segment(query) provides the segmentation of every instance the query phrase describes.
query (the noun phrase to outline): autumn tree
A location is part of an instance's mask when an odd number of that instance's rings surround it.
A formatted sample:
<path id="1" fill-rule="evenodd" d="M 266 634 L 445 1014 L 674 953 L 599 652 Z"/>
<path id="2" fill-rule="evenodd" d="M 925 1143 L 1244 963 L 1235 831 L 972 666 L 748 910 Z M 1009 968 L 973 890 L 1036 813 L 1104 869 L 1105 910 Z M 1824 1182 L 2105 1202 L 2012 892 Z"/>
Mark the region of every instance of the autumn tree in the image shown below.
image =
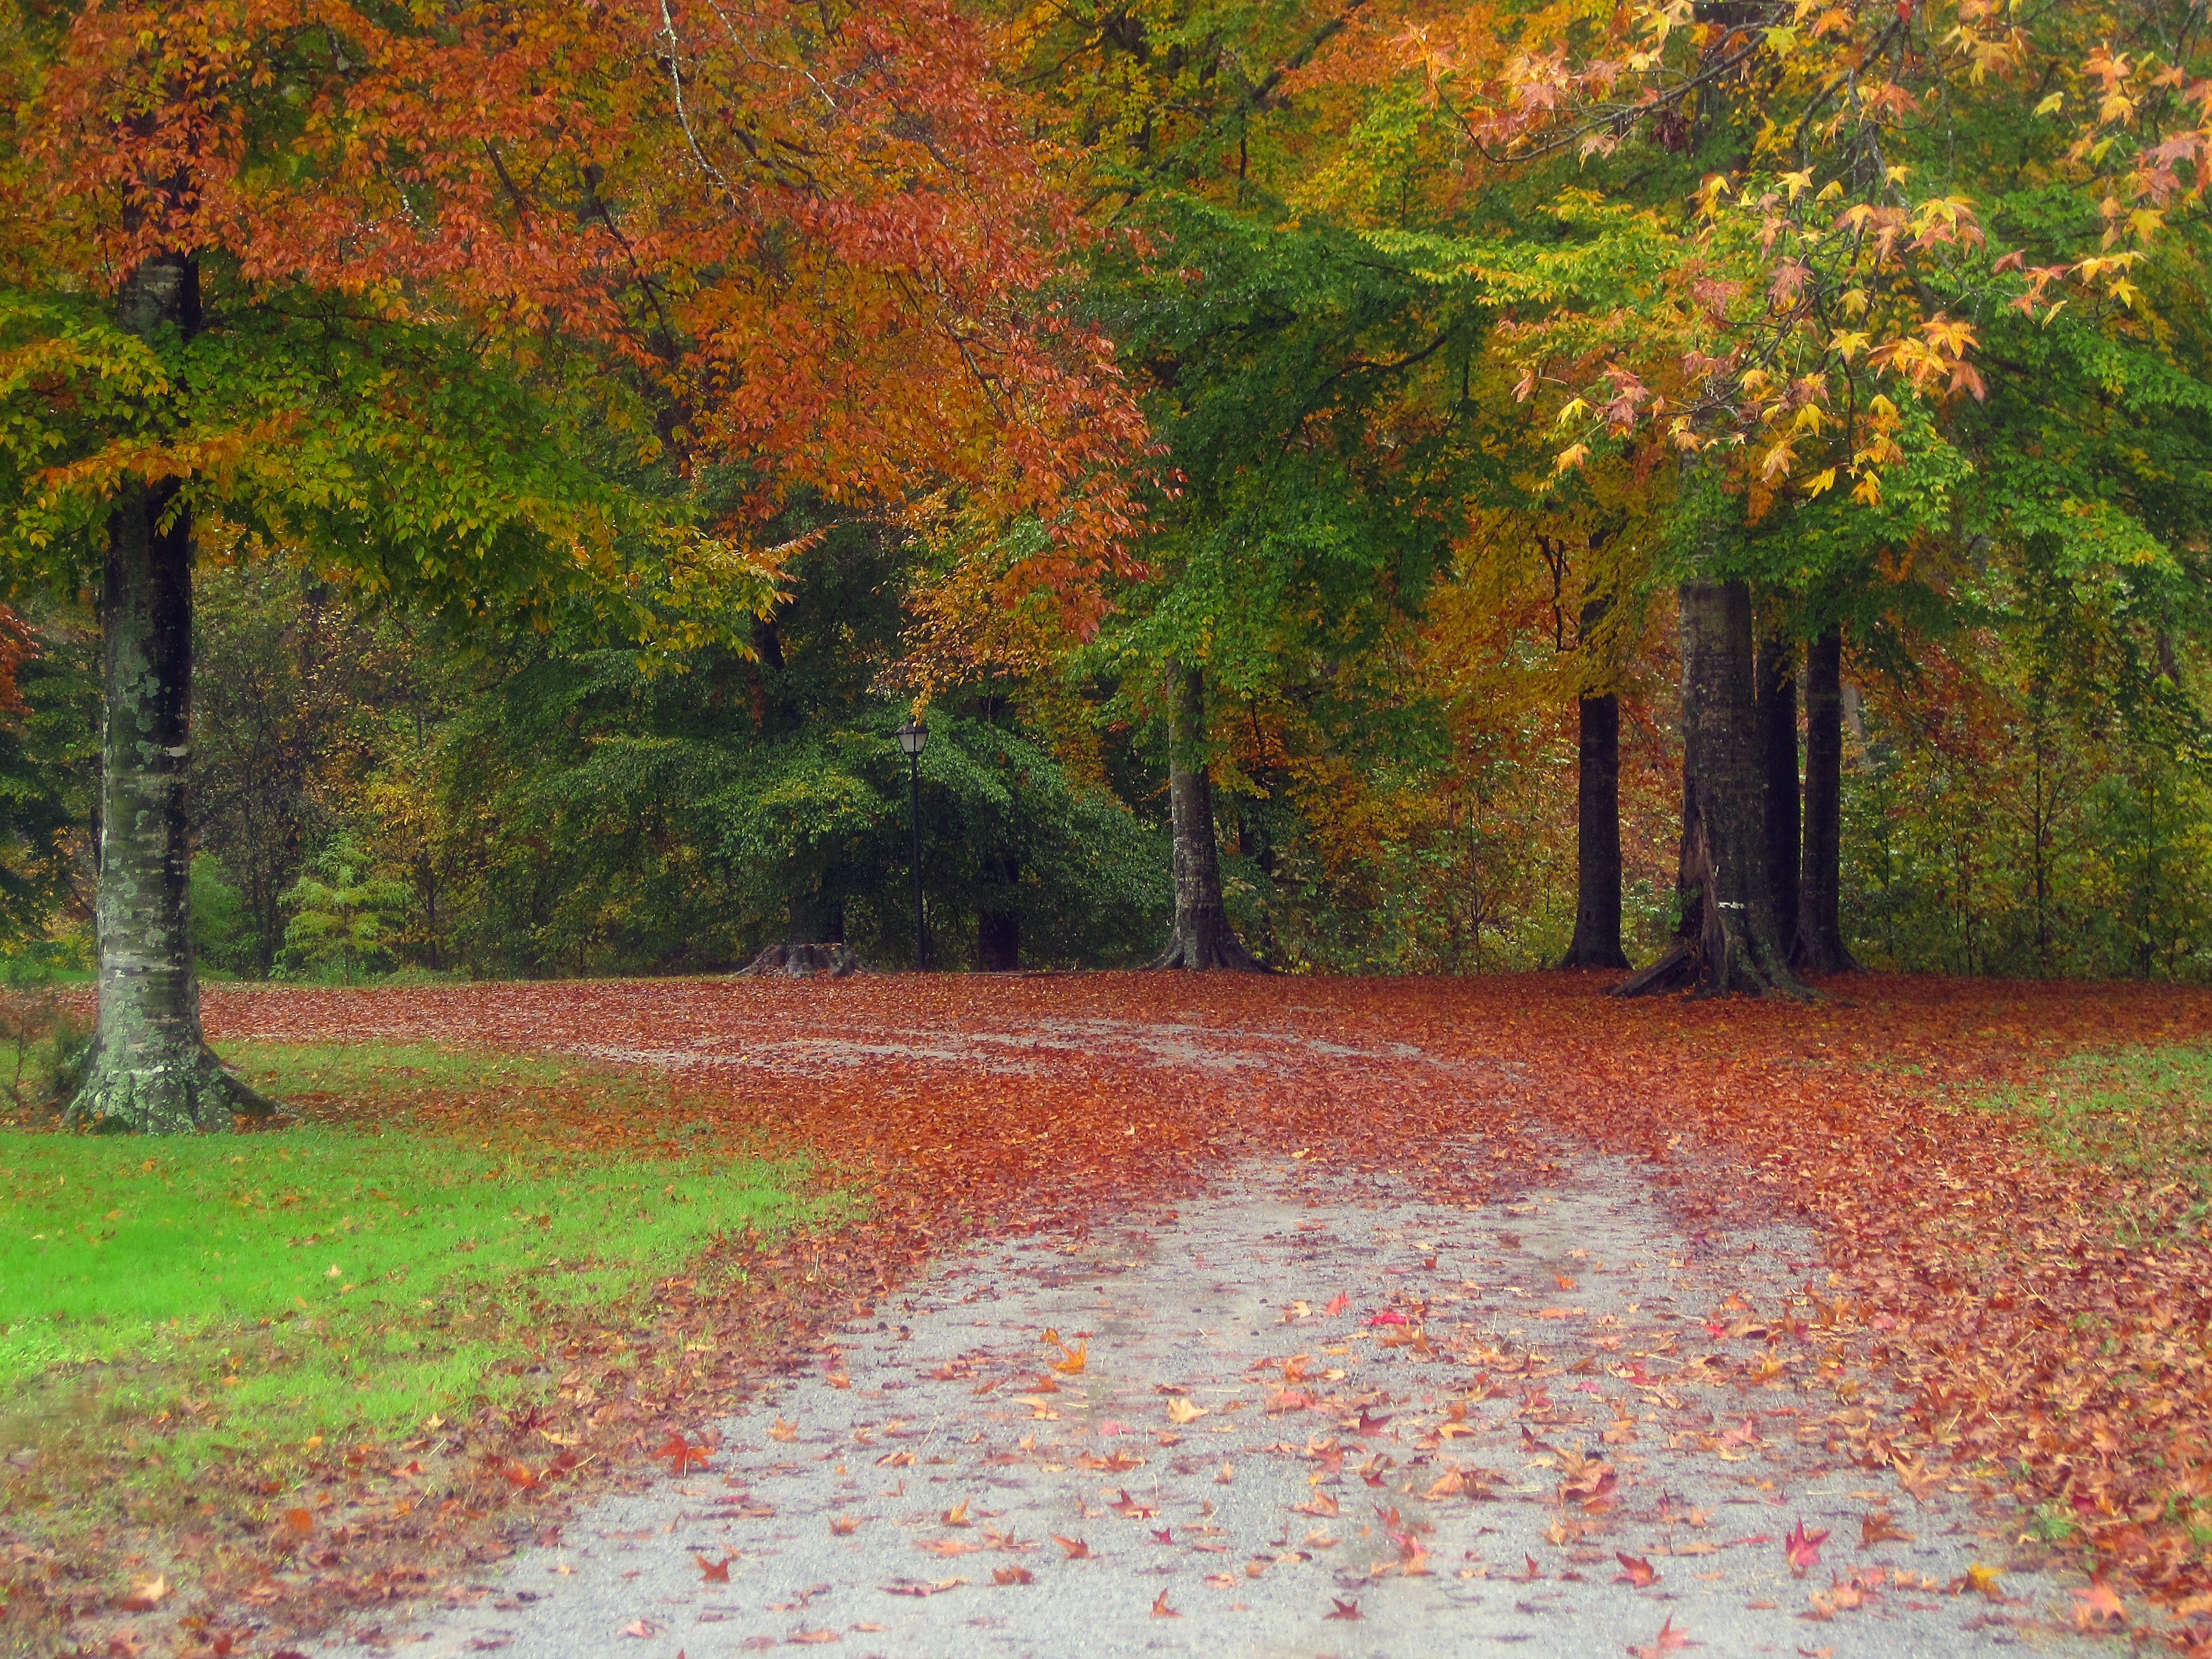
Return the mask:
<path id="1" fill-rule="evenodd" d="M 1009 589 L 1044 590 L 1081 626 L 1129 525 L 1125 468 L 1143 433 L 1095 342 L 1035 299 L 1059 262 L 1049 233 L 1066 219 L 1013 105 L 995 88 L 987 37 L 951 5 L 484 6 L 441 17 L 282 0 L 210 0 L 184 7 L 128 3 L 6 15 L 9 126 L 0 193 L 10 228 L 0 307 L 1 487 L 19 568 L 67 574 L 98 565 L 106 657 L 100 882 L 100 1012 L 94 1055 L 73 1120 L 150 1130 L 219 1127 L 260 1104 L 201 1040 L 189 926 L 191 586 L 195 529 L 216 522 L 323 569 L 356 592 L 466 619 L 593 606 L 629 621 L 647 652 L 738 629 L 769 597 L 775 560 L 763 537 L 790 490 L 817 489 L 855 512 L 897 513 L 957 494 L 975 511 L 1045 526 L 1032 556 L 1003 574 Z M 685 483 L 708 464 L 734 470 L 744 487 L 710 505 Z"/>

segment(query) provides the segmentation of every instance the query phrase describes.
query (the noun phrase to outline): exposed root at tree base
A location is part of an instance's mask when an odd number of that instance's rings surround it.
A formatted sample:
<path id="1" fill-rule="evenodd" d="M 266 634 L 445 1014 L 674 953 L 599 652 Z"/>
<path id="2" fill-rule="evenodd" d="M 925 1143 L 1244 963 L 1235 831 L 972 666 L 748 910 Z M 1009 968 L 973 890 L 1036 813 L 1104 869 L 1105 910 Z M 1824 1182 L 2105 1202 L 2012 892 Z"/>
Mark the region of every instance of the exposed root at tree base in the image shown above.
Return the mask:
<path id="1" fill-rule="evenodd" d="M 1179 929 L 1164 952 L 1147 965 L 1150 969 L 1182 969 L 1192 971 L 1226 971 L 1267 975 L 1275 970 L 1252 955 L 1234 933 L 1224 929 L 1188 933 Z"/>
<path id="2" fill-rule="evenodd" d="M 1804 1001 L 1816 1000 L 1820 994 L 1786 970 L 1763 971 L 1748 950 L 1735 945 L 1710 957 L 1696 940 L 1678 940 L 1667 952 L 1644 969 L 1610 989 L 1609 995 L 1626 998 L 1688 992 L 1696 999 L 1743 995 Z"/>
<path id="3" fill-rule="evenodd" d="M 64 1112 L 64 1126 L 98 1133 L 217 1133 L 234 1129 L 235 1118 L 270 1119 L 278 1115 L 278 1106 L 228 1069 L 212 1050 L 202 1043 L 195 1053 L 160 1066 L 130 1067 L 103 1054 L 97 1046 L 88 1058 L 85 1080 Z"/>

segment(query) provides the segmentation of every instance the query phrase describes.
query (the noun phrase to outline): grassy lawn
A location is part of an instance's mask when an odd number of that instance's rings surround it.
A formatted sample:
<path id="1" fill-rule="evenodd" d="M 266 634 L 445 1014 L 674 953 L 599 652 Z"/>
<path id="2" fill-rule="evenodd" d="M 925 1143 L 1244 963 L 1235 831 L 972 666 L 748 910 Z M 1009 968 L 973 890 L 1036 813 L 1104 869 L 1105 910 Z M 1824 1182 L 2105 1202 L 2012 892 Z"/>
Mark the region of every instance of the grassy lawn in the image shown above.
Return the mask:
<path id="1" fill-rule="evenodd" d="M 439 1047 L 363 1043 L 337 1047 L 240 1044 L 229 1056 L 254 1082 L 307 1115 L 300 1127 L 252 1134 L 163 1140 L 0 1133 L 0 1449 L 64 1449 L 87 1434 L 158 1437 L 170 1479 L 207 1462 L 331 1439 L 390 1437 L 471 1402 L 501 1404 L 537 1384 L 493 1368 L 517 1353 L 532 1319 L 617 1304 L 695 1255 L 714 1235 L 752 1225 L 769 1231 L 819 1212 L 822 1200 L 799 1197 L 807 1170 L 706 1142 L 696 1125 L 654 1121 L 653 1133 L 696 1149 L 678 1158 L 588 1151 L 589 1139 L 536 1128 L 541 1112 L 573 1120 L 580 1092 L 596 1109 L 628 1120 L 664 1105 L 651 1079 L 566 1060 Z"/>
<path id="2" fill-rule="evenodd" d="M 2212 1206 L 2212 1046 L 2178 1045 L 2087 1052 L 2066 1058 L 2035 1085 L 2000 1092 L 1992 1103 L 2032 1120 L 2039 1139 L 2061 1158 L 2106 1170 L 2168 1196 L 2178 1185 L 2190 1200 L 2181 1207 L 2187 1220 L 2202 1220 Z M 2170 1214 L 2172 1206 L 2151 1206 Z"/>

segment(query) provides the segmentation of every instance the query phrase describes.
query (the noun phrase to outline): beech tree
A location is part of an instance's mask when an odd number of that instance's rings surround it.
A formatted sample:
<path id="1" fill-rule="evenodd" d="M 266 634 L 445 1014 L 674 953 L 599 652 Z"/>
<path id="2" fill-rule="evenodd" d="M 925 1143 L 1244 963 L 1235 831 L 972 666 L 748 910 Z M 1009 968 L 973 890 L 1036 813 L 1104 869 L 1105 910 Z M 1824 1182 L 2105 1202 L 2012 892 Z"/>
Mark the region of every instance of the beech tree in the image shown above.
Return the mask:
<path id="1" fill-rule="evenodd" d="M 765 539 L 791 491 L 814 490 L 850 513 L 896 514 L 952 496 L 981 520 L 1038 522 L 1047 532 L 997 579 L 1006 593 L 1045 592 L 1078 629 L 1096 622 L 1099 578 L 1121 566 L 1142 424 L 1095 341 L 1034 301 L 1062 260 L 1048 232 L 1070 222 L 974 21 L 953 5 L 472 6 L 449 16 L 289 0 L 128 1 L 34 17 L 10 11 L 0 199 L 10 229 L 0 275 L 0 495 L 19 571 L 100 569 L 106 710 L 99 878 L 100 1018 L 74 1121 L 153 1131 L 221 1127 L 265 1104 L 225 1072 L 202 1040 L 188 927 L 191 576 L 196 544 L 240 537 L 294 553 L 366 596 L 469 617 L 601 608 L 627 620 L 641 649 L 738 634 L 771 593 L 778 553 Z M 685 482 L 718 465 L 745 483 L 703 498 Z"/>

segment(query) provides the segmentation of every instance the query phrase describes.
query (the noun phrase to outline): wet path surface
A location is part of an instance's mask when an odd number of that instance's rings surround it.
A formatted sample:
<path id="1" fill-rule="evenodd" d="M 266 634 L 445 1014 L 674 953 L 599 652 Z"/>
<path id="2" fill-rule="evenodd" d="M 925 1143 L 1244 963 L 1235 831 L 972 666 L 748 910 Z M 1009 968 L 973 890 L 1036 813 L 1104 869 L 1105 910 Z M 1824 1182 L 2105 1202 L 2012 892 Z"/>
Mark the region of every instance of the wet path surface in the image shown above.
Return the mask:
<path id="1" fill-rule="evenodd" d="M 1286 1163 L 1247 1165 L 1200 1199 L 1071 1241 L 1042 1237 L 960 1253 L 823 1346 L 817 1370 L 720 1426 L 708 1463 L 579 1515 L 556 1547 L 528 1550 L 416 1632 L 410 1651 L 674 1659 L 810 1645 L 887 1659 L 1157 1654 L 1372 1656 L 1665 1652 L 1662 1632 L 1688 1636 L 1698 1654 L 1886 1656 L 2106 1650 L 2063 1632 L 2067 1589 L 2006 1565 L 2016 1526 L 1975 1492 L 1853 1462 L 1873 1419 L 1814 1380 L 1820 1347 L 1797 1326 L 1824 1274 L 1802 1231 L 1686 1234 L 1632 1164 L 1595 1157 L 1520 1200 L 1456 1208 Z"/>

